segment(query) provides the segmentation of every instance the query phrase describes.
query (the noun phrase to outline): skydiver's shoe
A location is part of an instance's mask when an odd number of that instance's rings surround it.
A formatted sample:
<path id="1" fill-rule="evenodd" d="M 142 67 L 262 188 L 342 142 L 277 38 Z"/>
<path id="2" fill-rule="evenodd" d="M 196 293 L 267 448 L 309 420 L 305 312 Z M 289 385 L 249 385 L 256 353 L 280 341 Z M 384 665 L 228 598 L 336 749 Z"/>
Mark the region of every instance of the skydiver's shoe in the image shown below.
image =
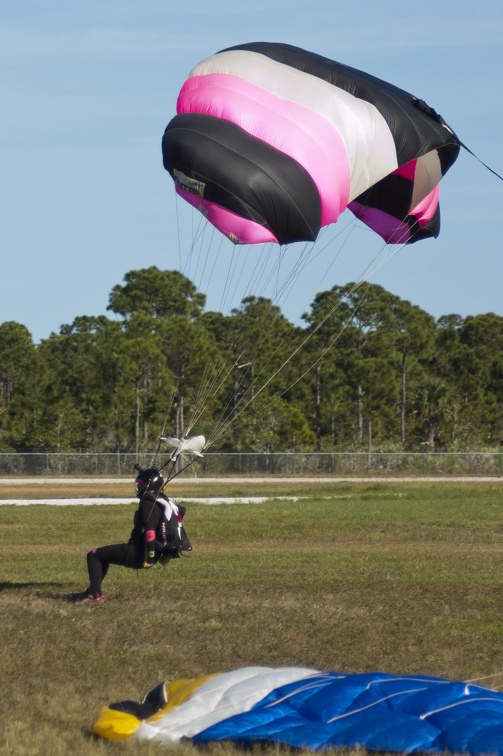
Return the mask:
<path id="1" fill-rule="evenodd" d="M 89 594 L 89 593 L 85 595 L 79 600 L 81 604 L 87 602 L 96 603 L 100 603 L 110 598 L 111 597 L 99 594 Z"/>

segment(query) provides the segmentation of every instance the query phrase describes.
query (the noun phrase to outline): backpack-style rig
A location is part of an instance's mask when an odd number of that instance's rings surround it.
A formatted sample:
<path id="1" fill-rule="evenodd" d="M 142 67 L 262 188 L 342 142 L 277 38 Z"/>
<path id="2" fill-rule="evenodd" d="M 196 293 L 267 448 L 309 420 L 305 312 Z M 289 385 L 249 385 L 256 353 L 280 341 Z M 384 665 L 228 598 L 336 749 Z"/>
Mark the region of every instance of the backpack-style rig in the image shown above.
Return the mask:
<path id="1" fill-rule="evenodd" d="M 155 503 L 163 509 L 163 515 L 156 529 L 155 548 L 164 556 L 172 558 L 178 558 L 181 556 L 186 556 L 188 552 L 192 551 L 192 546 L 183 525 L 183 518 L 187 508 L 173 502 L 164 495 L 160 495 Z"/>

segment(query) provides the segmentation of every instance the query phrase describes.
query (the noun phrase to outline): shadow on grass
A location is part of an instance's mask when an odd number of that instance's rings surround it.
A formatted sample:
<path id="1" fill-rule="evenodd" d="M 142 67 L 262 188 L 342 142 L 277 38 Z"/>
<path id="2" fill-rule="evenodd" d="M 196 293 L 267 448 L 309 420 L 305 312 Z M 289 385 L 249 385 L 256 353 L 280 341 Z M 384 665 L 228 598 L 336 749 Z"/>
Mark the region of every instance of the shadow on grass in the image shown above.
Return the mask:
<path id="1" fill-rule="evenodd" d="M 25 588 L 36 589 L 42 592 L 42 589 L 53 588 L 61 588 L 66 587 L 67 583 L 53 582 L 13 582 L 0 582 L 0 592 L 8 590 L 17 590 Z"/>

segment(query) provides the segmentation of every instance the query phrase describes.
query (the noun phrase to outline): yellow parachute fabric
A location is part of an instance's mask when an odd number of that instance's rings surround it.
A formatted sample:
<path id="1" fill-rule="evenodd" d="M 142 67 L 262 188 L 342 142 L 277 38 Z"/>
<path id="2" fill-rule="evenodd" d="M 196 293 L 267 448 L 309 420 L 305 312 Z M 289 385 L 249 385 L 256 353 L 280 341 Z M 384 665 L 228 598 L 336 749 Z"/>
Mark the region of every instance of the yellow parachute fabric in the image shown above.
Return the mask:
<path id="1" fill-rule="evenodd" d="M 110 740 L 120 740 L 129 738 L 135 733 L 142 721 L 132 714 L 112 709 L 106 705 L 101 710 L 93 728 L 93 732 L 100 737 Z M 162 709 L 144 721 L 152 723 L 160 719 L 167 713 L 189 700 L 199 687 L 217 675 L 211 674 L 200 678 L 180 680 L 165 683 L 165 690 L 167 702 Z"/>

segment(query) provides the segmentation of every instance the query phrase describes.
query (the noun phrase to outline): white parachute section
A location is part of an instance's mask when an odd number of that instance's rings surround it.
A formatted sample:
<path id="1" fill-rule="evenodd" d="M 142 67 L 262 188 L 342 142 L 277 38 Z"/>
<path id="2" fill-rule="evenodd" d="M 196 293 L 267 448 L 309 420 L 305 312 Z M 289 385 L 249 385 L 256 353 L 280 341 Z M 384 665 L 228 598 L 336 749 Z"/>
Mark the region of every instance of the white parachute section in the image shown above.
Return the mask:
<path id="1" fill-rule="evenodd" d="M 160 437 L 159 440 L 167 444 L 173 450 L 170 456 L 170 461 L 174 462 L 180 457 L 192 457 L 198 459 L 203 458 L 203 452 L 206 442 L 205 436 L 201 435 L 181 438 L 171 437 Z"/>

